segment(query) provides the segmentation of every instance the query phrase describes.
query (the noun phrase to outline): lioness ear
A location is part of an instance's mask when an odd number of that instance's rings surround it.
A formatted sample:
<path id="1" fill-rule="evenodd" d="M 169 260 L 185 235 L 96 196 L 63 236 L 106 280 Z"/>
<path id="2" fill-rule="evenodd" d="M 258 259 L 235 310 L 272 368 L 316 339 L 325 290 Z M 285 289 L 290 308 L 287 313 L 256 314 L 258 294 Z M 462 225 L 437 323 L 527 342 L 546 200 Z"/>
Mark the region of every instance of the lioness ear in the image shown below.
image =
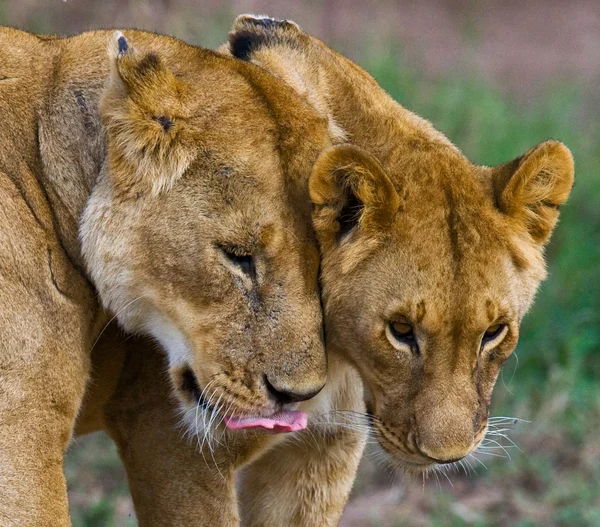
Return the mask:
<path id="1" fill-rule="evenodd" d="M 546 141 L 533 148 L 523 156 L 511 162 L 493 169 L 492 173 L 494 192 L 499 209 L 516 220 L 532 237 L 537 242 L 543 244 L 548 240 L 558 218 L 559 208 L 567 199 L 574 181 L 574 162 L 570 151 L 565 145 L 557 141 Z"/>
<path id="2" fill-rule="evenodd" d="M 345 144 L 328 148 L 322 153 L 314 166 L 309 183 L 309 192 L 315 207 L 313 217 L 316 231 L 323 247 L 337 244 L 350 232 L 357 229 L 368 235 L 372 241 L 378 233 L 384 232 L 392 221 L 400 205 L 400 198 L 390 180 L 377 160 L 371 155 L 355 146 Z"/>
<path id="3" fill-rule="evenodd" d="M 121 187 L 141 189 L 145 186 L 155 194 L 170 187 L 185 171 L 194 156 L 193 144 L 185 125 L 186 113 L 185 101 L 189 91 L 187 85 L 168 70 L 156 53 L 138 54 L 121 32 L 115 32 L 109 43 L 110 77 L 101 101 L 100 113 L 108 133 L 109 145 L 109 158 L 111 177 Z"/>

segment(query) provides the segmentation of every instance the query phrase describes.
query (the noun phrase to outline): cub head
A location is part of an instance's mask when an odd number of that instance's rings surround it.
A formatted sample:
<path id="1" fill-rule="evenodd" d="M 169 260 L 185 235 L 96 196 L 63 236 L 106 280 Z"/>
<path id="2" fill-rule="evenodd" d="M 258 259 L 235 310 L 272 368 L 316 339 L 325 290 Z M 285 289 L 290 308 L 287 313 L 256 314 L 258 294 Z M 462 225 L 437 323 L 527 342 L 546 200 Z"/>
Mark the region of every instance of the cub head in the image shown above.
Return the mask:
<path id="1" fill-rule="evenodd" d="M 255 67 L 165 37 L 155 52 L 140 54 L 119 32 L 109 44 L 110 76 L 99 107 L 107 135 L 107 158 L 82 220 L 81 235 L 87 267 L 103 302 L 126 330 L 152 335 L 166 350 L 175 391 L 193 419 L 203 407 L 228 418 L 245 416 L 268 417 L 316 394 L 324 384 L 326 365 L 322 336 L 322 318 L 317 281 L 319 254 L 311 223 L 308 178 L 317 156 L 329 143 L 326 122 L 288 87 Z M 147 35 L 131 32 L 143 44 Z"/>
<path id="2" fill-rule="evenodd" d="M 558 208 L 566 200 L 573 182 L 573 160 L 567 148 L 556 141 L 542 143 L 511 163 L 493 169 L 471 165 L 453 146 L 433 143 L 409 148 L 398 147 L 395 161 L 383 165 L 365 151 L 346 145 L 332 147 L 319 158 L 310 181 L 310 194 L 315 205 L 314 220 L 323 253 L 322 278 L 328 345 L 350 358 L 365 379 L 372 426 L 382 447 L 405 467 L 417 471 L 463 458 L 478 446 L 486 434 L 491 394 L 501 367 L 516 347 L 520 324 L 545 273 L 543 249 L 558 218 Z"/>
<path id="3" fill-rule="evenodd" d="M 514 161 L 492 169 L 474 165 L 426 121 L 409 112 L 388 97 L 366 72 L 290 22 L 244 16 L 238 18 L 230 35 L 228 52 L 257 64 L 286 81 L 327 118 L 334 137 L 354 143 L 330 147 L 317 161 L 308 187 L 315 207 L 313 217 L 322 252 L 321 275 L 328 353 L 345 356 L 355 365 L 365 382 L 369 420 L 379 442 L 397 464 L 415 472 L 458 460 L 477 448 L 486 433 L 491 394 L 500 368 L 516 347 L 520 323 L 546 273 L 542 254 L 573 183 L 573 159 L 568 149 L 556 140 L 542 143 Z"/>

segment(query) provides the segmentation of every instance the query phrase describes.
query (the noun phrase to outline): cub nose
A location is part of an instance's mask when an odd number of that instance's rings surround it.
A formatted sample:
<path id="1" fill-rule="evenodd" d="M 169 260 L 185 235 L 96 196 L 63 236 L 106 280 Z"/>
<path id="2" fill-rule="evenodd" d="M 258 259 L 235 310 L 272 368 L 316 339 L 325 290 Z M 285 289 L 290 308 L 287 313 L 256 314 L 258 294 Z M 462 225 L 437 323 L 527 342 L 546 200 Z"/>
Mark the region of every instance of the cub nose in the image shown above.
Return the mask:
<path id="1" fill-rule="evenodd" d="M 462 457 L 455 457 L 457 458 L 449 459 L 440 459 L 430 458 L 434 461 L 439 464 L 449 464 L 454 463 L 464 458 Z"/>
<path id="2" fill-rule="evenodd" d="M 304 401 L 310 399 L 318 394 L 322 389 L 324 385 L 322 385 L 316 389 L 303 391 L 293 391 L 286 388 L 285 387 L 275 386 L 271 383 L 267 376 L 265 376 L 265 383 L 268 393 L 273 399 L 281 404 L 285 404 Z"/>
<path id="3" fill-rule="evenodd" d="M 419 443 L 416 444 L 417 450 L 426 457 L 439 464 L 450 464 L 459 461 L 468 455 L 471 450 L 472 442 L 471 443 L 462 445 L 458 444 L 451 445 L 447 447 L 443 451 L 439 450 L 437 451 L 430 449 Z"/>

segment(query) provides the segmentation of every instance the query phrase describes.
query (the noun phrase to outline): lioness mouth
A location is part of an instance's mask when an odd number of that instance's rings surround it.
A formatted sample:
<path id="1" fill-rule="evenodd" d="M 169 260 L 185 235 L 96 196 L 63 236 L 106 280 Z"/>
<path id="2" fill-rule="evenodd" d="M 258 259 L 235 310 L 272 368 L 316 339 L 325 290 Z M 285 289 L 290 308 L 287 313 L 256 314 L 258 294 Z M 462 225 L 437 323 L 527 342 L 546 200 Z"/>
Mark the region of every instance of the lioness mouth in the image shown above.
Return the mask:
<path id="1" fill-rule="evenodd" d="M 231 430 L 238 430 L 256 428 L 262 428 L 268 430 L 272 433 L 283 433 L 299 431 L 307 428 L 307 413 L 300 411 L 290 411 L 282 410 L 268 416 L 261 416 L 241 417 L 225 416 L 224 421 L 227 428 Z M 204 397 L 196 377 L 191 368 L 186 368 L 182 374 L 182 378 L 181 389 L 192 394 L 197 404 L 205 410 L 211 410 L 210 406 Z"/>
<path id="2" fill-rule="evenodd" d="M 261 427 L 271 431 L 273 433 L 283 433 L 304 430 L 307 426 L 307 413 L 300 411 L 281 411 L 269 416 L 262 416 L 238 418 L 225 416 L 225 423 L 228 429 L 235 430 Z"/>

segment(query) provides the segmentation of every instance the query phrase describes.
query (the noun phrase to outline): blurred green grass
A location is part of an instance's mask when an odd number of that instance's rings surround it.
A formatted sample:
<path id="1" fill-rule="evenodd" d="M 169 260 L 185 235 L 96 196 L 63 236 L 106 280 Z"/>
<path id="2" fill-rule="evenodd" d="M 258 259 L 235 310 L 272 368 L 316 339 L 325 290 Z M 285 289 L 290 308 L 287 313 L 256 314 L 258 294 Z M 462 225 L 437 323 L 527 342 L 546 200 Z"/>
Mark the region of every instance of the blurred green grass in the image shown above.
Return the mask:
<path id="1" fill-rule="evenodd" d="M 397 101 L 430 120 L 475 162 L 492 166 L 512 159 L 547 138 L 562 140 L 573 152 L 576 164 L 576 183 L 570 200 L 562 209 L 560 222 L 548 248 L 549 278 L 541 288 L 533 308 L 524 321 L 516 356 L 508 362 L 495 390 L 493 414 L 516 416 L 531 422 L 519 426 L 512 436 L 523 450 L 511 449 L 511 460 L 484 460 L 489 470 L 476 470 L 480 475 L 453 475 L 454 488 L 447 483 L 428 483 L 425 491 L 417 481 L 393 485 L 404 490 L 389 502 L 377 500 L 392 487 L 367 456 L 343 525 L 521 526 L 546 525 L 600 525 L 600 356 L 600 178 L 596 175 L 600 164 L 600 123 L 582 98 L 579 85 L 557 84 L 527 101 L 515 101 L 478 75 L 453 75 L 437 80 L 425 79 L 417 70 L 404 66 L 397 50 L 380 50 L 376 55 L 367 55 L 358 60 Z M 74 526 L 134 525 L 121 466 L 111 444 L 101 436 L 82 439 L 68 454 L 66 464 Z"/>
<path id="2" fill-rule="evenodd" d="M 559 224 L 547 249 L 549 276 L 541 288 L 531 311 L 524 319 L 520 341 L 515 354 L 506 364 L 495 390 L 492 415 L 514 416 L 530 421 L 521 425 L 511 435 L 522 451 L 511 448 L 511 460 L 482 459 L 488 467 L 457 490 L 444 481 L 434 500 L 417 498 L 405 502 L 422 509 L 423 516 L 391 517 L 393 506 L 373 518 L 373 525 L 520 525 L 600 525 L 600 348 L 600 179 L 597 173 L 600 166 L 600 123 L 592 108 L 586 107 L 580 86 L 559 84 L 547 87 L 545 92 L 526 101 L 512 100 L 496 86 L 475 75 L 458 74 L 437 80 L 426 80 L 419 72 L 403 66 L 399 53 L 392 49 L 376 56 L 365 56 L 360 62 L 398 102 L 429 120 L 442 131 L 474 162 L 494 166 L 517 157 L 539 142 L 551 138 L 563 141 L 573 152 L 576 168 L 576 182 L 568 203 L 562 208 Z M 492 494 L 501 488 L 500 496 L 470 504 L 469 493 Z M 365 525 L 349 522 L 343 525 Z"/>

